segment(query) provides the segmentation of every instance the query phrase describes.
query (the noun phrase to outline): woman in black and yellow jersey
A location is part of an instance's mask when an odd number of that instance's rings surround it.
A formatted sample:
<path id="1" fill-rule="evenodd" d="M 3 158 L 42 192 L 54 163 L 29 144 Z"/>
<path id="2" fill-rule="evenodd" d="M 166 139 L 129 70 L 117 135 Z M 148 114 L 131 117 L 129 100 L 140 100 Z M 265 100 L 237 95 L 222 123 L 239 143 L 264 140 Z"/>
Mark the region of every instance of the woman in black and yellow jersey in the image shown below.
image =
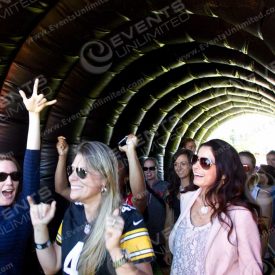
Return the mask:
<path id="1" fill-rule="evenodd" d="M 70 197 L 73 201 L 65 214 L 54 244 L 50 243 L 47 225 L 53 217 L 55 212 L 55 202 L 48 204 L 36 204 L 29 198 L 31 216 L 34 232 L 37 255 L 45 274 L 54 274 L 62 268 L 63 274 L 115 274 L 152 274 L 150 262 L 154 259 L 154 254 L 148 233 L 141 215 L 132 207 L 128 205 L 121 205 L 118 184 L 117 160 L 114 154 L 108 146 L 98 142 L 84 142 L 79 145 L 74 161 L 67 171 L 71 188 Z"/>

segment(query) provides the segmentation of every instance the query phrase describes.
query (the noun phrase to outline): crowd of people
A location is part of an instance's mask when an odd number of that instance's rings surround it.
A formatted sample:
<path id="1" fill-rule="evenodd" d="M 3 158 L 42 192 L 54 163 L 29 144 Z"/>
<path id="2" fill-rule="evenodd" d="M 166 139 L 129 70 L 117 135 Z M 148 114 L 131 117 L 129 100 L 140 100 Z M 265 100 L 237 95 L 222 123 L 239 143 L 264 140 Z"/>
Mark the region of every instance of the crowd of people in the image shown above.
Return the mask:
<path id="1" fill-rule="evenodd" d="M 69 203 L 54 240 L 50 238 L 49 229 L 50 223 L 54 218 L 58 204 L 54 200 L 50 204 L 40 201 L 38 194 L 40 178 L 40 113 L 47 106 L 53 105 L 57 100 L 48 101 L 43 95 L 38 93 L 38 78 L 34 85 L 32 96 L 28 99 L 24 92 L 19 91 L 29 115 L 29 129 L 24 164 L 22 173 L 16 160 L 10 155 L 0 154 L 0 215 L 1 221 L 0 262 L 0 274 L 22 274 L 29 238 L 32 234 L 37 259 L 41 267 L 41 274 L 136 274 L 204 274 L 208 275 L 233 274 L 263 274 L 263 260 L 275 247 L 275 201 L 275 151 L 267 152 L 267 163 L 257 167 L 255 156 L 249 151 L 238 152 L 228 143 L 219 139 L 213 139 L 199 145 L 191 138 L 184 138 L 174 154 L 165 181 L 159 175 L 160 169 L 157 158 L 147 156 L 141 163 L 137 154 L 138 138 L 131 133 L 125 139 L 126 143 L 117 145 L 121 153 L 117 156 L 110 147 L 98 141 L 82 141 L 75 150 L 72 163 L 68 163 L 68 156 L 71 149 L 65 137 L 59 136 L 56 145 L 58 157 L 54 178 L 56 193 L 65 198 Z M 20 225 L 11 229 L 16 219 Z"/>

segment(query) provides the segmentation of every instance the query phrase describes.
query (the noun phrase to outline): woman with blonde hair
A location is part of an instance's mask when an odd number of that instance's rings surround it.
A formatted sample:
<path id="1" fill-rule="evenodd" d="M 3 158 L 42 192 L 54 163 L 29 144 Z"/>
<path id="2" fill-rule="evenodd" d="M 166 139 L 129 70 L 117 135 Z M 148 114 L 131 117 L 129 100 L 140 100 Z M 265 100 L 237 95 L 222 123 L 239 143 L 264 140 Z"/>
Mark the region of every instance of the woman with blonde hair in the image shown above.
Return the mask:
<path id="1" fill-rule="evenodd" d="M 100 142 L 83 142 L 78 146 L 76 156 L 68 171 L 69 181 L 71 186 L 70 197 L 72 202 L 65 214 L 54 244 L 50 242 L 47 225 L 54 216 L 56 203 L 52 202 L 50 206 L 42 203 L 36 206 L 30 197 L 31 215 L 38 259 L 43 269 L 46 274 L 54 274 L 62 268 L 63 274 L 113 274 L 116 270 L 117 274 L 148 274 L 152 273 L 150 262 L 154 256 L 150 240 L 142 218 L 134 208 L 127 205 L 121 205 L 118 184 L 117 159 L 109 147 Z M 109 245 L 108 240 L 114 239 L 110 226 L 115 228 L 115 232 L 121 232 L 120 245 Z M 119 208 L 121 217 L 118 216 Z"/>

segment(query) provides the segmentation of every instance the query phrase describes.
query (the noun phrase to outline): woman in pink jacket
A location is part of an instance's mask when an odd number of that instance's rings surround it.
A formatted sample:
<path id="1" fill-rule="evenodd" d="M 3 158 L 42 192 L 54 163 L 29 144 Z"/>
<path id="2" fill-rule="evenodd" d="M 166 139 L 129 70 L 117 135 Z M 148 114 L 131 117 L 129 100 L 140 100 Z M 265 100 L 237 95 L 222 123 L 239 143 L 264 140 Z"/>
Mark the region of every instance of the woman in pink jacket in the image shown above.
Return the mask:
<path id="1" fill-rule="evenodd" d="M 181 196 L 181 213 L 171 233 L 169 240 L 170 249 L 173 254 L 173 258 L 171 274 L 228 275 L 254 275 L 262 274 L 262 266 L 260 237 L 257 225 L 257 214 L 258 208 L 249 202 L 245 194 L 245 174 L 238 154 L 234 148 L 223 140 L 215 139 L 207 142 L 201 145 L 198 151 L 198 155 L 194 155 L 192 159 L 194 178 L 194 184 L 201 188 L 193 192 L 187 192 Z"/>

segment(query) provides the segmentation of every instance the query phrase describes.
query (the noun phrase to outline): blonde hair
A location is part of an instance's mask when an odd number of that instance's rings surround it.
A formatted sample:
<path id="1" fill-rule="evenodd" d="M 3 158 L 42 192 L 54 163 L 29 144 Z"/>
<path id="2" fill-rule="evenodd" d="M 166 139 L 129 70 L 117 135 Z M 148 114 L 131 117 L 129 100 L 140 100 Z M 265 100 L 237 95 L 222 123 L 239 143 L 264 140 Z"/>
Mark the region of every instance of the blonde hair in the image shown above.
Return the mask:
<path id="1" fill-rule="evenodd" d="M 96 272 L 103 263 L 106 256 L 105 239 L 104 240 L 105 228 L 105 220 L 107 215 L 111 215 L 114 210 L 119 207 L 121 200 L 118 185 L 118 166 L 116 157 L 110 148 L 106 145 L 100 142 L 82 142 L 77 149 L 77 154 L 81 154 L 83 158 L 87 161 L 87 167 L 99 172 L 106 180 L 106 185 L 107 191 L 102 194 L 97 216 L 93 229 L 90 234 L 84 245 L 78 264 L 79 274 L 95 274 Z"/>

